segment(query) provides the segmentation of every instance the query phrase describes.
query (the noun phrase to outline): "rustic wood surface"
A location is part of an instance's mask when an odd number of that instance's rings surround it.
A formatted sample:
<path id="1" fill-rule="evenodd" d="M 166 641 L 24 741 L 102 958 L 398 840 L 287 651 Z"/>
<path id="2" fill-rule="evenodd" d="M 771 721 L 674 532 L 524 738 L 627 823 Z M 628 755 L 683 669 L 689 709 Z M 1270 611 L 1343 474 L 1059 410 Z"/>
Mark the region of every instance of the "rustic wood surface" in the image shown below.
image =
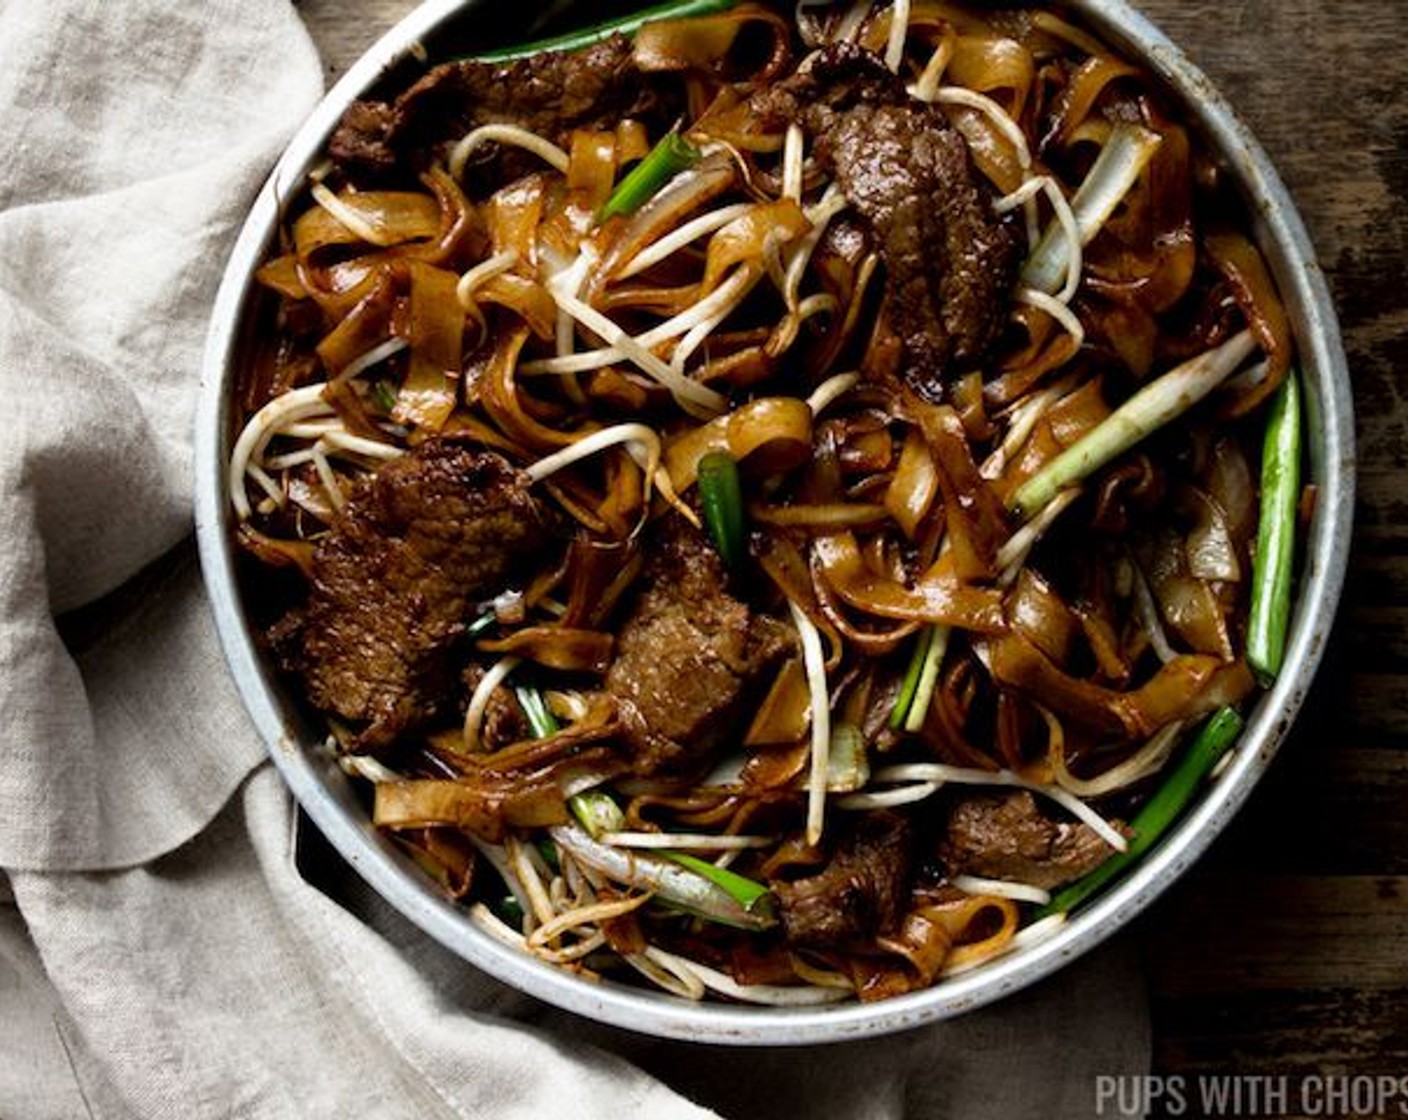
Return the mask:
<path id="1" fill-rule="evenodd" d="M 1401 0 L 1143 0 L 1142 9 L 1181 45 L 1233 102 L 1271 155 L 1302 211 L 1334 294 L 1354 379 L 1359 446 L 1359 496 L 1351 571 L 1339 621 L 1306 712 L 1248 807 L 1203 861 L 1138 922 L 1133 932 L 1146 956 L 1155 1031 L 1155 1071 L 1167 1074 L 1246 1073 L 1272 1076 L 1408 1074 L 1408 474 L 1408 309 L 1408 4 Z M 353 23 L 339 0 L 303 0 L 299 7 L 323 53 L 330 82 L 368 45 L 414 6 L 413 0 L 370 0 Z"/>

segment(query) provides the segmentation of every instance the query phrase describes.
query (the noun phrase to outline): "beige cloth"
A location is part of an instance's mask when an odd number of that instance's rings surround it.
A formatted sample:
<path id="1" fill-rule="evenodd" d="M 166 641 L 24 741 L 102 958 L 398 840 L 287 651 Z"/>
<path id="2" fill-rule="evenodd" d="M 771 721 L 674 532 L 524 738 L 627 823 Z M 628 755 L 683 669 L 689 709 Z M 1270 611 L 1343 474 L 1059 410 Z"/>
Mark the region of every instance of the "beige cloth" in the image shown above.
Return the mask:
<path id="1" fill-rule="evenodd" d="M 0 1117 L 13 1120 L 83 1117 L 645 1117 L 740 1116 L 1040 1118 L 1090 1115 L 1096 1075 L 1147 1069 L 1148 1035 L 1140 981 L 1125 950 L 1106 953 L 999 1007 L 888 1040 L 800 1051 L 738 1051 L 665 1043 L 587 1023 L 507 989 L 442 950 L 349 878 L 310 886 L 291 857 L 295 811 L 238 704 L 211 630 L 190 545 L 190 431 L 207 310 L 238 220 L 280 147 L 320 94 L 320 64 L 289 0 L 0 0 L 0 424 L 0 1022 Z"/>

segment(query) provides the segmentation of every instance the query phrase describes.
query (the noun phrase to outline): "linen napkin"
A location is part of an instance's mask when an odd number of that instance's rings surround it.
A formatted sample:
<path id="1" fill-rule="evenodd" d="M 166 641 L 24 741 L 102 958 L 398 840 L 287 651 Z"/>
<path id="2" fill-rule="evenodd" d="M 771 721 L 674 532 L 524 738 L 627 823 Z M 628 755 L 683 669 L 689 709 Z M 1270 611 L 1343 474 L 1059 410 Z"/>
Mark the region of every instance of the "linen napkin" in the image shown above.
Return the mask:
<path id="1" fill-rule="evenodd" d="M 0 401 L 0 992 L 0 1117 L 530 1117 L 1073 1117 L 1091 1114 L 1095 1075 L 1141 1072 L 1148 1063 L 1147 1023 L 1137 971 L 1121 946 L 993 1009 L 889 1039 L 829 1048 L 741 1051 L 667 1043 L 587 1023 L 506 988 L 431 942 L 350 877 L 310 885 L 292 857 L 296 812 L 240 707 L 213 636 L 190 543 L 190 431 L 208 309 L 237 223 L 280 148 L 319 95 L 321 66 L 289 0 L 0 0 Z M 347 0 L 348 19 L 371 13 L 371 0 Z"/>

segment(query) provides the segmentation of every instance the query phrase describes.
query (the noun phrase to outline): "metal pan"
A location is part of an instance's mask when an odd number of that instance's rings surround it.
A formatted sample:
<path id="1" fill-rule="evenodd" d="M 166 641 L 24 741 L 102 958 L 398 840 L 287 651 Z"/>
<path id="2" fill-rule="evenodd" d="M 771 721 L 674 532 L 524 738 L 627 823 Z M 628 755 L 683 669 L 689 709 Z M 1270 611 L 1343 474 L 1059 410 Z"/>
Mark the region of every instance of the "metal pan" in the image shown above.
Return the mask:
<path id="1" fill-rule="evenodd" d="M 806 1044 L 876 1036 L 961 1014 L 1021 989 L 1095 947 L 1143 910 L 1202 854 L 1241 806 L 1272 760 L 1306 695 L 1332 625 L 1348 559 L 1354 491 L 1352 394 L 1333 306 L 1304 226 L 1267 156 L 1207 78 L 1150 22 L 1121 0 L 1075 0 L 1063 6 L 1108 42 L 1162 77 L 1241 187 L 1259 242 L 1279 285 L 1296 337 L 1304 388 L 1310 482 L 1319 488 L 1283 672 L 1272 690 L 1260 696 L 1230 764 L 1160 845 L 1049 939 L 923 991 L 874 1004 L 849 1004 L 818 1009 L 773 1009 L 687 1001 L 622 985 L 589 982 L 493 941 L 436 892 L 423 873 L 374 829 L 348 783 L 259 655 L 235 579 L 232 527 L 225 497 L 232 422 L 232 386 L 250 351 L 257 300 L 252 275 L 276 236 L 282 200 L 294 197 L 346 106 L 398 63 L 468 12 L 483 13 L 490 7 L 472 0 L 434 0 L 421 6 L 373 47 L 332 90 L 290 144 L 253 207 L 231 256 L 215 305 L 205 356 L 196 435 L 196 521 L 201 558 L 217 626 L 234 679 L 273 760 L 305 812 L 341 854 L 391 905 L 469 963 L 547 1002 L 606 1023 L 667 1038 L 737 1045 Z"/>

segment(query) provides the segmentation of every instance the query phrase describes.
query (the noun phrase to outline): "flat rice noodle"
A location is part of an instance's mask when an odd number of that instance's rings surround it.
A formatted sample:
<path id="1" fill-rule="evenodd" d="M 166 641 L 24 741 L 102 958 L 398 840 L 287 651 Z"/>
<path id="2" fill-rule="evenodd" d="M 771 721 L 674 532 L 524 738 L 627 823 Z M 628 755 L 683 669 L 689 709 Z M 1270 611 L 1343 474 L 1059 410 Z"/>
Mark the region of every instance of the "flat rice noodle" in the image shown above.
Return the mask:
<path id="1" fill-rule="evenodd" d="M 1165 475 L 1146 453 L 1138 452 L 1128 456 L 1102 473 L 1094 502 L 1094 512 L 1091 519 L 1092 527 L 1103 533 L 1116 536 L 1123 535 L 1131 527 L 1132 513 L 1153 510 L 1165 495 Z"/>
<path id="2" fill-rule="evenodd" d="M 458 277 L 455 273 L 421 262 L 409 264 L 410 278 L 409 310 L 407 333 L 410 354 L 407 374 L 401 386 L 392 415 L 396 421 L 425 433 L 435 433 L 441 430 L 455 406 L 463 354 L 464 314 L 456 293 Z"/>
<path id="3" fill-rule="evenodd" d="M 566 559 L 567 609 L 560 622 L 564 627 L 603 628 L 617 603 L 639 574 L 643 565 L 643 554 L 633 541 L 606 543 L 578 534 L 569 546 Z"/>
<path id="4" fill-rule="evenodd" d="M 910 35 L 928 38 L 951 28 L 961 35 L 978 37 L 993 35 L 995 26 L 1025 44 L 1030 40 L 1031 26 L 1021 12 L 1003 13 L 987 8 L 967 8 L 937 0 L 914 0 L 911 6 L 908 27 Z M 883 51 L 890 28 L 890 9 L 886 8 L 868 20 L 860 40 L 871 49 Z"/>
<path id="5" fill-rule="evenodd" d="M 1223 412 L 1230 417 L 1245 415 L 1266 400 L 1283 382 L 1289 370 L 1292 353 L 1292 343 L 1289 324 L 1284 309 L 1261 254 L 1247 238 L 1239 233 L 1219 230 L 1208 234 L 1204 242 L 1207 252 L 1215 267 L 1227 280 L 1258 344 L 1267 355 L 1266 376 L 1225 404 Z"/>
<path id="6" fill-rule="evenodd" d="M 237 543 L 264 564 L 274 567 L 290 567 L 298 569 L 305 578 L 311 581 L 314 573 L 313 555 L 317 546 L 313 540 L 289 540 L 271 537 L 254 528 L 247 522 L 241 522 L 236 529 Z"/>
<path id="7" fill-rule="evenodd" d="M 461 900 L 468 895 L 474 884 L 474 873 L 479 859 L 477 849 L 456 829 L 435 827 L 418 830 L 402 830 L 392 834 L 421 869 L 452 899 Z"/>
<path id="8" fill-rule="evenodd" d="M 500 332 L 491 357 L 478 380 L 478 397 L 483 408 L 504 433 L 521 445 L 537 450 L 549 450 L 567 445 L 597 429 L 594 424 L 573 432 L 561 431 L 540 423 L 526 412 L 515 375 L 519 356 L 529 334 L 529 327 L 523 326 Z"/>
<path id="9" fill-rule="evenodd" d="M 1133 663 L 1135 659 L 1124 650 L 1115 629 L 1112 613 L 1101 605 L 1082 600 L 1071 607 L 1089 647 L 1095 658 L 1099 679 L 1115 687 L 1126 687 L 1133 674 Z"/>
<path id="10" fill-rule="evenodd" d="M 550 774 L 508 776 L 485 773 L 454 779 L 420 779 L 376 783 L 374 790 L 373 822 L 377 827 L 395 830 L 448 826 L 464 829 L 489 842 L 501 842 L 510 828 L 543 827 L 568 822 L 568 811 L 556 779 Z"/>
<path id="11" fill-rule="evenodd" d="M 394 264 L 395 258 L 384 252 L 364 254 L 351 259 L 335 261 L 326 265 L 297 262 L 298 276 L 307 294 L 319 307 L 329 328 L 335 327 L 372 289 L 387 267 Z"/>
<path id="12" fill-rule="evenodd" d="M 784 664 L 759 707 L 743 739 L 744 747 L 754 747 L 798 743 L 804 738 L 810 725 L 810 693 L 801 659 L 793 657 Z"/>
<path id="13" fill-rule="evenodd" d="M 829 623 L 845 640 L 848 646 L 871 658 L 883 657 L 893 653 L 908 638 L 920 628 L 920 623 L 913 620 L 905 620 L 894 626 L 882 629 L 861 628 L 850 620 L 841 606 L 838 594 L 829 588 L 819 563 L 813 560 L 813 589 L 817 603 Z"/>
<path id="14" fill-rule="evenodd" d="M 604 674 L 611 664 L 614 651 L 614 636 L 600 631 L 572 628 L 556 625 L 537 625 L 522 628 L 501 639 L 477 641 L 477 648 L 483 652 L 520 657 L 547 668 L 565 671 Z"/>
<path id="15" fill-rule="evenodd" d="M 1142 382 L 1153 371 L 1159 328 L 1154 316 L 1137 303 L 1119 303 L 1103 300 L 1086 300 L 1085 304 L 1095 327 L 1129 370 Z"/>
<path id="16" fill-rule="evenodd" d="M 1219 658 L 1198 654 L 1181 655 L 1161 666 L 1151 679 L 1134 690 L 1118 691 L 1072 677 L 1053 664 L 1034 644 L 1020 634 L 1013 633 L 984 641 L 985 662 L 995 681 L 1018 691 L 1053 712 L 1099 732 L 1117 734 L 1131 739 L 1149 736 L 1160 727 L 1175 720 L 1190 720 L 1243 697 L 1254 687 L 1250 672 L 1241 660 L 1226 666 Z"/>
<path id="17" fill-rule="evenodd" d="M 441 231 L 441 206 L 436 198 L 419 192 L 399 191 L 357 191 L 345 189 L 336 197 L 378 234 L 379 248 L 436 238 Z M 299 261 L 308 262 L 319 249 L 365 243 L 359 234 L 349 229 L 322 206 L 312 206 L 295 221 L 293 228 L 293 246 Z"/>
<path id="18" fill-rule="evenodd" d="M 352 434 L 385 443 L 386 435 L 375 423 L 362 398 L 347 378 L 343 376 L 327 383 L 322 395 Z"/>
<path id="19" fill-rule="evenodd" d="M 542 172 L 523 177 L 495 192 L 484 205 L 484 218 L 490 237 L 493 255 L 515 252 L 521 265 L 531 271 L 537 268 L 538 229 L 543 220 L 546 202 L 547 175 Z"/>
<path id="20" fill-rule="evenodd" d="M 533 772 L 545 767 L 560 769 L 569 762 L 585 768 L 606 767 L 611 773 L 624 769 L 626 764 L 614 754 L 610 746 L 599 745 L 619 738 L 622 728 L 618 706 L 612 696 L 600 692 L 589 694 L 587 714 L 548 737 L 519 740 L 488 754 L 462 755 L 470 770 L 503 773 Z"/>
<path id="21" fill-rule="evenodd" d="M 1158 581 L 1152 589 L 1165 623 L 1194 651 L 1216 657 L 1224 661 L 1230 660 L 1234 655 L 1223 604 L 1206 581 L 1184 574 L 1177 574 Z"/>
<path id="22" fill-rule="evenodd" d="M 1155 267 L 1147 282 L 1138 291 L 1140 304 L 1152 313 L 1162 313 L 1175 305 L 1188 291 L 1195 271 L 1197 251 L 1192 209 L 1192 179 L 1190 143 L 1185 129 L 1169 122 L 1160 122 L 1158 130 L 1161 140 L 1145 172 L 1150 198 L 1151 239 L 1155 256 Z"/>
<path id="23" fill-rule="evenodd" d="M 697 301 L 699 286 L 696 282 L 682 285 L 670 286 L 651 284 L 625 284 L 607 289 L 595 299 L 594 307 L 611 317 L 621 311 L 646 311 L 667 317 L 672 317 L 685 311 Z"/>
<path id="24" fill-rule="evenodd" d="M 258 282 L 288 300 L 297 300 L 311 297 L 310 292 L 303 278 L 296 255 L 290 251 L 269 261 L 256 270 L 255 277 Z"/>
<path id="25" fill-rule="evenodd" d="M 442 435 L 462 434 L 469 436 L 482 445 L 502 452 L 512 460 L 524 460 L 532 457 L 527 448 L 486 424 L 463 408 L 455 410 L 442 429 Z"/>
<path id="26" fill-rule="evenodd" d="M 596 512 L 610 528 L 614 539 L 623 540 L 630 536 L 642 521 L 645 497 L 643 482 L 643 473 L 626 452 L 618 447 L 607 452 L 604 458 L 606 481 L 606 493 Z"/>
<path id="27" fill-rule="evenodd" d="M 811 224 L 797 203 L 790 199 L 781 199 L 773 202 L 759 203 L 719 230 L 710 238 L 706 252 L 705 274 L 696 298 L 701 299 L 713 292 L 736 266 L 746 264 L 763 271 L 769 244 L 776 250 L 790 245 L 811 230 Z"/>
<path id="28" fill-rule="evenodd" d="M 483 258 L 488 252 L 490 240 L 480 213 L 467 198 L 459 185 L 443 166 L 436 164 L 422 177 L 422 181 L 433 193 L 440 209 L 441 221 L 437 234 L 432 241 L 401 246 L 390 251 L 395 254 L 453 268 L 465 262 Z"/>
<path id="29" fill-rule="evenodd" d="M 1139 77 L 1139 70 L 1110 55 L 1102 54 L 1088 58 L 1073 71 L 1066 87 L 1056 100 L 1050 127 L 1039 147 L 1044 154 L 1053 146 L 1068 147 L 1080 127 L 1088 120 L 1101 96 L 1112 82 L 1124 78 Z"/>
<path id="30" fill-rule="evenodd" d="M 1075 338 L 1067 332 L 1057 333 L 1024 364 L 1007 369 L 984 386 L 984 401 L 990 407 L 1000 409 L 1015 402 L 1036 388 L 1054 372 L 1063 368 L 1076 356 L 1079 346 Z M 1041 317 L 1049 319 L 1044 312 L 1039 312 Z"/>
<path id="31" fill-rule="evenodd" d="M 805 734 L 794 741 L 763 745 L 750 751 L 740 773 L 740 778 L 745 788 L 751 791 L 778 791 L 794 789 L 808 767 L 811 753 L 811 739 Z"/>
<path id="32" fill-rule="evenodd" d="M 716 387 L 722 384 L 734 389 L 744 389 L 764 381 L 776 371 L 778 364 L 777 358 L 769 354 L 765 346 L 754 346 L 708 361 L 692 375 L 701 383 Z"/>
<path id="33" fill-rule="evenodd" d="M 519 316 L 537 338 L 546 341 L 555 337 L 557 318 L 557 307 L 552 297 L 543 286 L 535 281 L 512 272 L 504 272 L 490 278 L 475 290 L 475 300 L 480 303 L 490 303 L 506 308 Z"/>
<path id="34" fill-rule="evenodd" d="M 761 196 L 769 193 L 753 182 L 758 172 L 743 153 L 776 153 L 784 147 L 784 133 L 766 130 L 758 120 L 746 95 L 740 90 L 726 85 L 719 89 L 704 111 L 695 117 L 689 135 L 697 141 L 711 141 L 727 145 L 734 153 L 749 188 L 759 187 L 751 192 Z"/>
<path id="35" fill-rule="evenodd" d="M 1073 446 L 1106 420 L 1112 412 L 1103 394 L 1103 378 L 1097 377 L 1088 381 L 1053 404 L 1045 413 L 1045 422 L 1052 435 L 1063 449 Z"/>
<path id="36" fill-rule="evenodd" d="M 1009 194 L 1019 188 L 1026 177 L 1018 152 L 1006 134 L 985 114 L 965 105 L 941 105 L 952 124 L 963 136 L 974 164 L 1002 195 Z"/>
<path id="37" fill-rule="evenodd" d="M 1023 635 L 1054 663 L 1063 667 L 1070 662 L 1081 629 L 1079 620 L 1044 578 L 1031 569 L 1024 567 L 1020 572 L 1006 603 L 1007 616 L 1013 632 Z"/>
<path id="38" fill-rule="evenodd" d="M 984 396 L 984 383 L 981 371 L 974 370 L 960 376 L 950 384 L 950 399 L 958 414 L 966 435 L 971 444 L 989 441 L 995 433 L 995 427 L 987 417 Z"/>
<path id="39" fill-rule="evenodd" d="M 401 333 L 398 321 L 401 317 L 399 305 L 410 286 L 409 270 L 405 264 L 398 263 L 385 266 L 376 273 L 374 282 L 357 303 L 317 345 L 316 351 L 330 377 L 338 377 L 344 368 L 376 346 Z"/>
<path id="40" fill-rule="evenodd" d="M 826 584 L 850 607 L 878 617 L 921 623 L 942 624 L 953 628 L 986 633 L 1000 633 L 1007 628 L 1000 593 L 993 589 L 976 587 L 949 576 L 935 574 L 932 569 L 909 586 L 874 574 L 867 566 L 854 536 L 848 532 L 815 540 L 812 553 Z"/>
<path id="41" fill-rule="evenodd" d="M 757 4 L 744 3 L 723 12 L 693 18 L 649 21 L 637 31 L 633 56 L 636 65 L 643 73 L 697 71 L 728 81 L 746 80 L 755 84 L 765 84 L 779 75 L 790 64 L 790 25 L 776 12 Z M 751 73 L 740 73 L 737 66 L 730 64 L 730 54 L 741 33 L 750 26 L 761 28 L 770 38 L 771 46 L 760 68 Z"/>
<path id="42" fill-rule="evenodd" d="M 824 421 L 822 426 L 835 432 L 838 458 L 844 473 L 866 475 L 888 470 L 893 463 L 895 452 L 892 438 L 888 428 L 889 416 L 883 412 L 868 411 L 837 419 Z"/>
<path id="43" fill-rule="evenodd" d="M 957 413 L 950 406 L 934 406 L 913 398 L 908 403 L 932 452 L 940 490 L 943 496 L 952 569 L 959 580 L 990 579 L 995 575 L 996 552 L 1009 535 L 1005 508 L 999 494 L 979 472 Z"/>
<path id="44" fill-rule="evenodd" d="M 948 63 L 945 76 L 953 84 L 987 95 L 1000 103 L 1015 120 L 1021 120 L 1035 79 L 1035 62 L 1029 50 L 1019 42 L 1004 35 L 959 35 L 954 39 L 952 56 Z"/>
<path id="45" fill-rule="evenodd" d="M 596 131 L 577 129 L 572 132 L 567 178 L 570 205 L 593 220 L 608 201 L 615 187 L 617 165 L 617 133 L 613 131 Z"/>
<path id="46" fill-rule="evenodd" d="M 1198 258 L 1192 211 L 1192 182 L 1190 145 L 1185 129 L 1156 117 L 1149 122 L 1156 130 L 1161 140 L 1145 171 L 1088 249 L 1089 265 L 1087 283 L 1094 292 L 1158 315 L 1175 305 L 1189 291 Z"/>
<path id="47" fill-rule="evenodd" d="M 652 402 L 652 389 L 628 377 L 616 369 L 608 367 L 588 373 L 585 378 L 585 393 L 591 400 L 602 402 L 608 409 L 630 418 L 636 418 Z M 661 388 L 658 395 L 665 396 L 665 391 Z"/>
<path id="48" fill-rule="evenodd" d="M 884 500 L 884 507 L 912 542 L 915 538 L 920 524 L 933 507 L 939 492 L 938 474 L 926 440 L 917 428 L 911 428 L 906 436 L 894 474 L 887 488 Z"/>
<path id="49" fill-rule="evenodd" d="M 978 896 L 966 896 L 955 900 L 916 907 L 907 914 L 897 936 L 876 938 L 878 946 L 903 958 L 912 970 L 912 990 L 930 987 L 943 968 L 993 955 L 1006 947 L 1018 928 L 1019 916 L 1017 905 L 1009 899 Z"/>
<path id="50" fill-rule="evenodd" d="M 755 533 L 753 554 L 756 561 L 787 601 L 796 605 L 827 639 L 828 656 L 825 664 L 828 672 L 833 672 L 839 666 L 845 647 L 839 633 L 818 602 L 809 565 L 796 544 L 783 532 L 765 532 Z"/>
<path id="51" fill-rule="evenodd" d="M 710 451 L 724 451 L 759 475 L 764 476 L 795 468 L 812 457 L 812 415 L 806 401 L 791 397 L 760 397 L 732 411 L 694 428 L 669 442 L 664 450 L 664 463 L 676 492 L 683 494 L 696 480 L 699 461 Z"/>
<path id="52" fill-rule="evenodd" d="M 757 523 L 781 527 L 794 527 L 817 531 L 828 531 L 876 526 L 889 518 L 886 508 L 876 504 L 839 502 L 824 504 L 795 504 L 782 506 L 751 502 L 747 508 L 750 519 Z"/>
<path id="53" fill-rule="evenodd" d="M 949 658 L 950 664 L 941 673 L 938 684 L 919 731 L 920 739 L 939 761 L 953 765 L 995 771 L 1000 767 L 990 755 L 973 744 L 966 732 L 971 712 L 978 696 L 980 674 L 978 665 L 972 654 L 965 651 Z"/>

